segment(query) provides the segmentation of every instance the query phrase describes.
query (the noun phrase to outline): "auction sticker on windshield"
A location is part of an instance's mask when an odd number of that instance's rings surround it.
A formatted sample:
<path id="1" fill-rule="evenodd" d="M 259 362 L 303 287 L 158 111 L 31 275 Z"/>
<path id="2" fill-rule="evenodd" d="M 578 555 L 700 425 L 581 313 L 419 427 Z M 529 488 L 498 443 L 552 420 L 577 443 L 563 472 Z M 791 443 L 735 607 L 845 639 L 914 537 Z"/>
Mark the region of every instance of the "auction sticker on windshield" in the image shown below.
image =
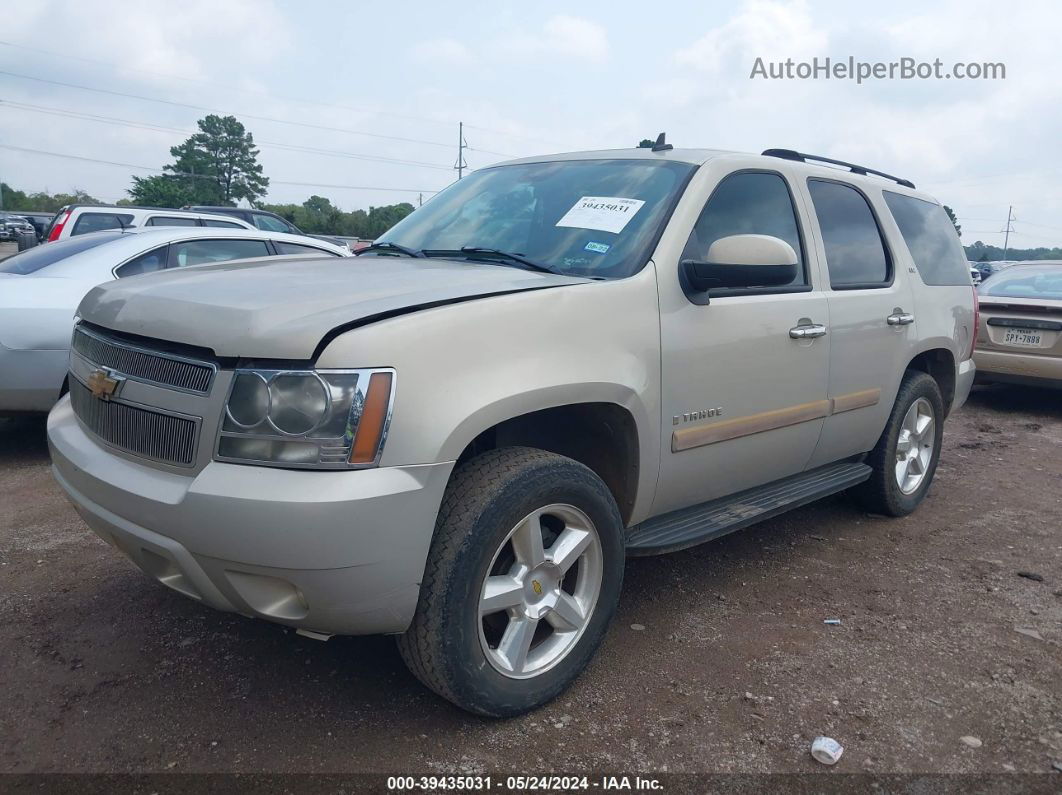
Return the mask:
<path id="1" fill-rule="evenodd" d="M 569 227 L 605 231 L 615 233 L 620 233 L 645 203 L 641 200 L 613 197 L 598 197 L 584 196 L 554 225 L 558 227 Z"/>

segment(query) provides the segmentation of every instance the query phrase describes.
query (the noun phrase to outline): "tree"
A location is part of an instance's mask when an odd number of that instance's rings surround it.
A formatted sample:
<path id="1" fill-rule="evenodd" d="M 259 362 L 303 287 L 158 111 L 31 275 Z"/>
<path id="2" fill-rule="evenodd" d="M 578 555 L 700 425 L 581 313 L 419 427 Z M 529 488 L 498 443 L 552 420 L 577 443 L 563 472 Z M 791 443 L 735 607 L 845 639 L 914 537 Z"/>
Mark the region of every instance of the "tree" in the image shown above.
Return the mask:
<path id="1" fill-rule="evenodd" d="M 655 144 L 655 139 L 643 139 L 638 143 L 638 148 L 652 148 Z"/>
<path id="2" fill-rule="evenodd" d="M 128 192 L 132 198 L 132 203 L 146 206 L 159 207 L 178 208 L 191 204 L 200 203 L 200 195 L 193 190 L 189 180 L 184 180 L 180 177 L 166 174 L 147 177 L 132 176 L 133 186 Z"/>
<path id="3" fill-rule="evenodd" d="M 3 208 L 6 212 L 20 210 L 30 212 L 55 212 L 60 208 L 68 204 L 78 204 L 99 205 L 104 203 L 81 189 L 74 189 L 72 193 L 61 193 L 53 195 L 43 192 L 28 194 L 23 191 L 14 189 L 5 183 L 0 183 L 0 191 L 2 191 Z"/>
<path id="4" fill-rule="evenodd" d="M 269 181 L 262 173 L 262 167 L 257 161 L 258 151 L 254 145 L 253 135 L 233 116 L 222 117 L 211 114 L 198 121 L 199 131 L 181 144 L 170 149 L 174 162 L 163 167 L 167 174 L 147 178 L 133 177 L 133 187 L 127 192 L 139 203 L 179 207 L 185 204 L 216 204 L 235 205 L 240 198 L 252 202 L 266 193 Z"/>
<path id="5" fill-rule="evenodd" d="M 943 208 L 953 224 L 958 235 L 961 237 L 961 226 L 957 221 L 957 217 L 952 209 L 946 205 L 944 205 Z"/>

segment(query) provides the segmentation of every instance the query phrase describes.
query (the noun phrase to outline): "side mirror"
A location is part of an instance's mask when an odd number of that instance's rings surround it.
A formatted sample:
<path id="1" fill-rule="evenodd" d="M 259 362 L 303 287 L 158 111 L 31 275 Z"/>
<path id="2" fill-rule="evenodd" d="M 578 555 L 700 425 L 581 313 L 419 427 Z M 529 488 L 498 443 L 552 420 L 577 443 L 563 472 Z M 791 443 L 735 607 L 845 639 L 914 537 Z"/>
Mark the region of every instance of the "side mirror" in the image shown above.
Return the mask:
<path id="1" fill-rule="evenodd" d="M 732 288 L 777 286 L 791 283 L 797 277 L 798 257 L 792 246 L 779 238 L 766 235 L 742 234 L 720 238 L 711 244 L 705 261 L 683 260 L 680 265 L 680 274 L 685 286 L 691 290 L 702 293 L 714 288 Z"/>

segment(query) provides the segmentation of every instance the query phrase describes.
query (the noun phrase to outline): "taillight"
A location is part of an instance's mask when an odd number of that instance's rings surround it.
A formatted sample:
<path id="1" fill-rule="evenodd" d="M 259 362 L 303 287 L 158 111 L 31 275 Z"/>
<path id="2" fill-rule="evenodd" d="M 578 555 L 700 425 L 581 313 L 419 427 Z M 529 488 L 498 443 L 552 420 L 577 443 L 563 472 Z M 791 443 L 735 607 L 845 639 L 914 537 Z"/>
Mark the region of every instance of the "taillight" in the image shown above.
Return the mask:
<path id="1" fill-rule="evenodd" d="M 62 215 L 57 218 L 53 223 L 47 240 L 50 242 L 58 240 L 64 226 L 70 216 L 70 211 L 65 211 Z"/>
<path id="2" fill-rule="evenodd" d="M 977 288 L 973 286 L 973 306 L 974 310 L 973 321 L 973 329 L 970 338 L 970 344 L 966 359 L 972 358 L 979 333 L 979 301 Z"/>

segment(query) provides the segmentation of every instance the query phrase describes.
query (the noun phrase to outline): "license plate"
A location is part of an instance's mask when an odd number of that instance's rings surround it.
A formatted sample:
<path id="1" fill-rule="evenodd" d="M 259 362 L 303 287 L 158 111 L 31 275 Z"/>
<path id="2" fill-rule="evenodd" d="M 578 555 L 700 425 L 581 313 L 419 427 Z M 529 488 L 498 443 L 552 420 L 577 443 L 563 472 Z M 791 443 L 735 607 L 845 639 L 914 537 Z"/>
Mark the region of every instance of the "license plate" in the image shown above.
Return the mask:
<path id="1" fill-rule="evenodd" d="M 1011 328 L 1006 330 L 1004 338 L 1004 344 L 1033 347 L 1039 347 L 1041 343 L 1041 335 L 1039 331 L 1019 328 Z"/>

